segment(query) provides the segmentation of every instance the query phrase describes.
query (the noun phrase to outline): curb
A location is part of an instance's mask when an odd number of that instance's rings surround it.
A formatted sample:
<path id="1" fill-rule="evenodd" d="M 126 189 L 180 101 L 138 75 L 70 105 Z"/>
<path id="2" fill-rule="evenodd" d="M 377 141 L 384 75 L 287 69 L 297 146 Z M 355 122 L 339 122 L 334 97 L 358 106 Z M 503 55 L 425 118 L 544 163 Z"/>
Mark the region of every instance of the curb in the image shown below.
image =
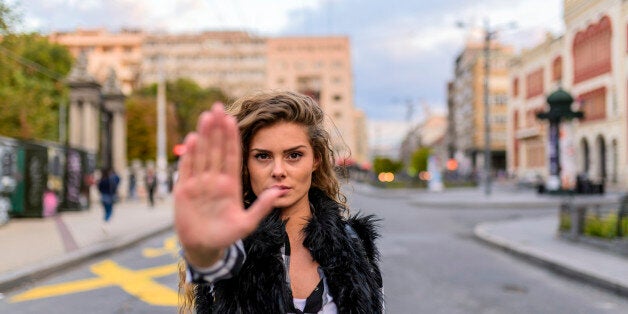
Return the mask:
<path id="1" fill-rule="evenodd" d="M 442 202 L 433 202 L 414 199 L 408 202 L 412 205 L 434 208 L 459 209 L 537 209 L 558 208 L 560 201 L 556 200 L 548 201 L 526 202 L 501 201 L 481 202 L 466 202 L 462 201 Z"/>
<path id="2" fill-rule="evenodd" d="M 58 257 L 52 258 L 35 266 L 27 267 L 0 275 L 0 291 L 6 291 L 14 289 L 34 281 L 39 280 L 57 272 L 81 264 L 88 260 L 122 249 L 127 248 L 151 237 L 171 230 L 173 226 L 172 222 L 151 228 L 144 232 L 122 236 L 114 236 L 110 239 L 106 241 L 85 247 Z"/>
<path id="3" fill-rule="evenodd" d="M 524 260 L 531 263 L 545 268 L 553 272 L 606 290 L 624 297 L 628 297 L 628 286 L 599 277 L 551 260 L 551 258 L 544 257 L 540 253 L 515 245 L 504 239 L 493 235 L 487 231 L 485 224 L 480 223 L 474 229 L 474 238 L 482 243 L 494 248 L 499 249 Z"/>

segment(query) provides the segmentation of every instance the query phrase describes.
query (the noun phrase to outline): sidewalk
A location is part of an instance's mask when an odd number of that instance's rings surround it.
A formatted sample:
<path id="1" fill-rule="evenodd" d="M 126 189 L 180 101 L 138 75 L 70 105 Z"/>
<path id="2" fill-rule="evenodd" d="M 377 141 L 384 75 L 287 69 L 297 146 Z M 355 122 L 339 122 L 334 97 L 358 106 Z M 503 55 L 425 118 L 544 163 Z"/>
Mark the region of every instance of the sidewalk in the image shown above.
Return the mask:
<path id="1" fill-rule="evenodd" d="M 55 217 L 42 218 L 12 218 L 6 225 L 0 226 L 0 251 L 2 255 L 0 262 L 0 294 L 23 283 L 42 277 L 95 256 L 130 245 L 158 233 L 171 229 L 173 221 L 172 199 L 168 196 L 156 202 L 155 207 L 149 208 L 145 200 L 135 200 L 125 201 L 115 205 L 113 215 L 107 229 L 103 231 L 103 211 L 99 201 L 94 201 L 88 210 L 58 213 Z"/>

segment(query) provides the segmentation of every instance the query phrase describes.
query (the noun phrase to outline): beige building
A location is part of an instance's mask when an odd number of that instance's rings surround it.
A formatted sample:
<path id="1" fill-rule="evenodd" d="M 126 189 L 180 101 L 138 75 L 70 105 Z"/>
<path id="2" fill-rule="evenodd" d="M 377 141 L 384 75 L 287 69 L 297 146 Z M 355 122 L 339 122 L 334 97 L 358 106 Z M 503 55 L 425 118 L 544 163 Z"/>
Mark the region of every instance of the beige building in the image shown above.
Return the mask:
<path id="1" fill-rule="evenodd" d="M 142 60 L 143 60 L 142 45 L 145 36 L 143 32 L 138 30 L 125 30 L 115 33 L 111 33 L 104 29 L 79 29 L 73 32 L 55 32 L 49 35 L 50 41 L 67 47 L 76 59 L 82 51 L 88 52 L 88 72 L 99 82 L 105 82 L 112 68 L 115 72 L 119 83 L 123 93 L 128 94 L 138 86 Z"/>
<path id="2" fill-rule="evenodd" d="M 529 108 L 541 107 L 546 111 L 544 100 L 559 84 L 576 99 L 571 109 L 584 111 L 584 119 L 564 124 L 561 133 L 561 163 L 563 170 L 561 180 L 563 189 L 573 187 L 576 174 L 586 174 L 591 180 L 622 186 L 628 185 L 627 131 L 628 112 L 626 108 L 628 76 L 626 65 L 628 46 L 626 39 L 628 22 L 628 5 L 626 1 L 610 0 L 586 1 L 582 0 L 564 0 L 564 11 L 565 33 L 558 39 L 549 39 L 532 50 L 523 52 L 512 76 L 511 96 L 513 100 L 509 116 L 513 123 L 509 137 L 509 151 L 515 152 L 509 160 L 509 169 L 516 174 L 522 174 L 527 171 L 538 171 L 543 177 L 548 175 L 547 152 L 536 151 L 524 148 L 533 137 L 532 131 L 525 131 L 526 126 L 522 125 Z M 541 125 L 536 146 L 547 147 L 548 139 Z M 529 89 L 538 95 L 531 97 L 525 96 Z M 531 164 L 526 161 L 540 159 Z"/>
<path id="3" fill-rule="evenodd" d="M 167 80 L 186 78 L 193 80 L 203 87 L 220 87 L 231 99 L 262 89 L 287 89 L 300 91 L 313 97 L 318 101 L 328 115 L 336 152 L 339 158 L 349 158 L 362 164 L 367 161 L 368 146 L 365 114 L 354 106 L 352 68 L 349 41 L 347 37 L 306 37 L 274 38 L 258 37 L 242 31 L 222 31 L 179 34 L 149 33 L 138 31 L 123 31 L 119 33 L 110 33 L 101 29 L 62 33 L 52 33 L 50 40 L 67 46 L 76 57 L 84 50 L 88 57 L 88 70 L 98 82 L 104 82 L 111 68 L 115 69 L 123 92 L 128 95 L 136 87 L 158 82 L 161 75 Z"/>
<path id="4" fill-rule="evenodd" d="M 454 125 L 451 131 L 456 132 L 448 142 L 448 148 L 461 165 L 469 165 L 468 169 L 460 169 L 464 172 L 476 171 L 481 174 L 484 169 L 485 133 L 485 109 L 484 88 L 485 68 L 484 45 L 480 42 L 469 41 L 464 49 L 456 59 L 454 79 L 448 85 L 449 119 Z M 505 170 L 506 165 L 507 103 L 507 96 L 509 80 L 508 69 L 508 62 L 512 56 L 512 48 L 493 43 L 490 50 L 489 97 L 488 96 L 489 110 L 491 163 L 493 171 Z"/>
<path id="5" fill-rule="evenodd" d="M 267 87 L 271 89 L 282 89 L 295 90 L 311 96 L 317 100 L 327 114 L 333 124 L 330 128 L 332 132 L 333 144 L 339 159 L 350 158 L 361 163 L 367 161 L 368 150 L 367 145 L 364 113 L 354 106 L 353 91 L 353 81 L 349 39 L 345 37 L 290 37 L 286 38 L 269 38 L 267 43 L 268 47 L 267 62 Z M 338 130 L 341 136 L 336 135 L 334 130 Z"/>
<path id="6" fill-rule="evenodd" d="M 266 38 L 253 36 L 248 33 L 239 31 L 222 31 L 220 32 L 207 32 L 180 34 L 164 34 L 156 33 L 147 35 L 143 44 L 143 60 L 140 83 L 146 85 L 158 82 L 160 75 L 164 75 L 165 80 L 171 81 L 181 78 L 191 79 L 204 88 L 211 87 L 220 87 L 230 98 L 236 98 L 255 90 L 263 89 L 266 84 Z"/>

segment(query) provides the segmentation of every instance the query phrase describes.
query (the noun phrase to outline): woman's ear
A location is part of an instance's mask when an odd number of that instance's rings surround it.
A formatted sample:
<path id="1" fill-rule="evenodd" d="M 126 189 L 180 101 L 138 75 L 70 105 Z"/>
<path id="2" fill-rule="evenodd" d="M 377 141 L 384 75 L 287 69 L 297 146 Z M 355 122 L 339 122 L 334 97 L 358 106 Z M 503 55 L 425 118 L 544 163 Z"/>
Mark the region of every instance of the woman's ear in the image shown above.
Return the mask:
<path id="1" fill-rule="evenodd" d="M 319 166 L 321 161 L 320 157 L 315 157 L 313 165 L 312 173 L 313 172 L 317 170 Z"/>

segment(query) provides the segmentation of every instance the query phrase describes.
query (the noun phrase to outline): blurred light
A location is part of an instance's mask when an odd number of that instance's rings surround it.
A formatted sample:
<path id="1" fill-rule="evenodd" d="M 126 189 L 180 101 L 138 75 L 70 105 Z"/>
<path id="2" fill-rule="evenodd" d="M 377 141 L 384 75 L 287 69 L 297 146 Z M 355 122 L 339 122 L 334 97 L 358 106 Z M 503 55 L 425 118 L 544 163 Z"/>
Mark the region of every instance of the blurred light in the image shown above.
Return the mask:
<path id="1" fill-rule="evenodd" d="M 394 181 L 394 174 L 390 172 L 382 172 L 378 174 L 378 180 L 381 182 L 390 182 Z"/>
<path id="2" fill-rule="evenodd" d="M 419 179 L 423 180 L 424 181 L 429 181 L 431 179 L 431 175 L 430 172 L 426 171 L 421 171 L 419 174 Z"/>
<path id="3" fill-rule="evenodd" d="M 448 160 L 446 166 L 447 170 L 452 171 L 453 171 L 457 170 L 458 166 L 458 161 L 452 158 Z"/>
<path id="4" fill-rule="evenodd" d="M 180 156 L 184 154 L 185 154 L 186 150 L 186 146 L 183 144 L 176 144 L 173 148 L 173 152 L 175 155 L 176 156 Z"/>

